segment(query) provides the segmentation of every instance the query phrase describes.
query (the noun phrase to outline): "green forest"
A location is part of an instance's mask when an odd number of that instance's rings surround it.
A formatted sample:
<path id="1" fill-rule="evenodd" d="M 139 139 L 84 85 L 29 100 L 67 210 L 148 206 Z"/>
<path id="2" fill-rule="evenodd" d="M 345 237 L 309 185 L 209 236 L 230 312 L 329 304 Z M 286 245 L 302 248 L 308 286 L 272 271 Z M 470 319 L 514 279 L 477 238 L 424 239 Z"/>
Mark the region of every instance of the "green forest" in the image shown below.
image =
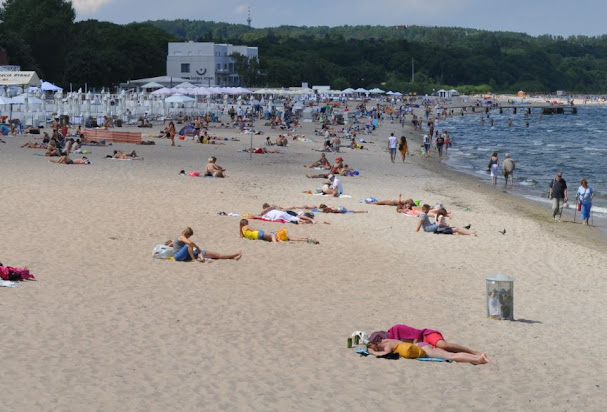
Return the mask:
<path id="1" fill-rule="evenodd" d="M 529 92 L 607 93 L 607 36 L 590 37 L 530 36 L 522 33 L 489 31 L 454 27 L 378 26 L 302 27 L 291 26 L 257 29 L 245 25 L 193 20 L 163 20 L 121 25 L 93 20 L 75 21 L 76 16 L 71 2 L 63 0 L 6 0 L 0 8 L 0 45 L 8 57 L 8 63 L 22 66 L 22 70 L 36 70 L 40 77 L 66 87 L 71 83 L 75 89 L 86 84 L 90 87 L 113 86 L 131 79 L 164 75 L 166 70 L 167 43 L 173 41 L 211 41 L 259 47 L 259 62 L 250 65 L 238 64 L 239 71 L 249 87 L 299 86 L 302 81 L 314 85 L 329 85 L 335 89 L 365 87 L 406 92 L 427 93 L 440 88 L 457 88 L 461 93 L 480 92 L 514 92 L 522 89 Z M 416 73 L 412 79 L 412 63 Z"/>

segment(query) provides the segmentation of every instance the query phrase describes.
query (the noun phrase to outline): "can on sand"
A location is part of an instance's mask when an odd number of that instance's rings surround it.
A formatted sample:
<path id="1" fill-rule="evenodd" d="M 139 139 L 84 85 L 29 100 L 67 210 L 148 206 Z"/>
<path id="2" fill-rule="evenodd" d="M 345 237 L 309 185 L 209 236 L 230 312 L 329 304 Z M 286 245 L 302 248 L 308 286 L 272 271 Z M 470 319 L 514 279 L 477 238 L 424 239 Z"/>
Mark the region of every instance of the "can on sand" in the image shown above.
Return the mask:
<path id="1" fill-rule="evenodd" d="M 347 340 L 347 348 L 352 348 L 352 339 L 350 336 Z"/>

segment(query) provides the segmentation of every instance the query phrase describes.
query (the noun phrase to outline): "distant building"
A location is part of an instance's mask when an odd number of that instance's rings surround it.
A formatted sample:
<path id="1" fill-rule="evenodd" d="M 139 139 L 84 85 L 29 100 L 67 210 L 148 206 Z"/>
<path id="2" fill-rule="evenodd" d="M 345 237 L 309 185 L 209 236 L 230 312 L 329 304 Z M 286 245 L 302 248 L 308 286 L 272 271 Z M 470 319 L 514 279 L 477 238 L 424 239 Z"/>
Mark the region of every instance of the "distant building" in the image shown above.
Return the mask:
<path id="1" fill-rule="evenodd" d="M 254 57 L 258 59 L 258 47 L 236 46 L 229 44 L 217 44 L 210 42 L 186 42 L 176 43 L 172 42 L 168 44 L 167 69 L 167 76 L 183 78 L 187 79 L 191 82 L 200 84 L 204 86 L 241 86 L 239 77 L 235 70 L 234 59 L 229 56 L 234 53 L 238 53 L 250 59 Z"/>

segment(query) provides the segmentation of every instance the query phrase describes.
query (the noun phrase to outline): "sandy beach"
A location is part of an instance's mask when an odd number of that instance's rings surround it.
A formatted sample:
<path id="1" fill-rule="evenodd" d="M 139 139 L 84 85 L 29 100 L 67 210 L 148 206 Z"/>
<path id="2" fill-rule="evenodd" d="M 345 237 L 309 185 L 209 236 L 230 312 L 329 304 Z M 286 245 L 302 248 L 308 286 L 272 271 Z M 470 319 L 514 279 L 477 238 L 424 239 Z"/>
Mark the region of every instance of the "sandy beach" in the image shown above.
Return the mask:
<path id="1" fill-rule="evenodd" d="M 156 146 L 114 145 L 110 147 L 89 147 L 92 166 L 51 165 L 42 150 L 19 148 L 28 137 L 7 137 L 0 147 L 1 193 L 2 197 L 0 261 L 9 266 L 28 266 L 38 281 L 21 282 L 16 289 L 0 288 L 0 307 L 3 313 L 0 344 L 5 350 L 0 369 L 5 386 L 2 401 L 4 410 L 262 410 L 344 410 L 422 408 L 433 410 L 603 410 L 607 385 L 607 363 L 601 349 L 607 334 L 607 312 L 604 308 L 606 242 L 599 229 L 566 222 L 555 224 L 546 208 L 504 193 L 417 155 L 407 158 L 406 164 L 390 163 L 386 140 L 390 133 L 404 134 L 399 124 L 384 123 L 363 150 L 342 149 L 341 157 L 361 175 L 341 179 L 349 198 L 335 199 L 303 193 L 321 186 L 322 179 L 306 179 L 304 166 L 318 159 L 322 138 L 314 136 L 314 123 L 305 123 L 297 132 L 317 142 L 292 142 L 278 154 L 244 154 L 251 138 L 235 129 L 209 129 L 210 134 L 241 139 L 221 145 L 204 145 L 185 140 L 173 148 L 167 139 L 154 139 Z M 363 358 L 346 348 L 346 338 L 354 331 L 386 330 L 396 323 L 438 330 L 449 340 L 486 352 L 493 363 L 481 366 Z M 275 244 L 238 238 L 238 218 L 217 213 L 258 214 L 264 202 L 287 206 L 322 203 L 370 211 L 366 214 L 317 214 L 317 225 L 287 225 L 290 234 L 318 239 L 321 245 L 301 243 Z M 460 227 L 470 224 L 479 236 L 439 236 L 415 231 L 418 219 L 395 213 L 394 207 L 360 204 L 363 198 L 394 199 L 400 194 L 431 204 L 441 203 L 454 213 L 450 223 Z M 187 225 L 194 229 L 194 241 L 209 250 L 224 253 L 242 250 L 241 261 L 218 261 L 208 264 L 170 262 L 151 258 L 154 246 L 178 235 Z M 486 317 L 485 277 L 499 271 L 515 277 L 514 321 L 494 321 Z M 201 170 L 211 155 L 228 171 L 226 179 L 181 177 L 179 171 Z M 145 161 L 119 161 L 104 159 L 113 149 L 136 150 Z M 280 131 L 260 127 L 266 134 L 254 137 L 254 146 L 261 148 L 268 134 L 274 140 Z M 278 230 L 283 224 L 255 221 L 251 225 L 266 230 Z M 409 142 L 411 149 L 419 147 L 419 132 Z M 143 132 L 156 133 L 161 126 Z"/>

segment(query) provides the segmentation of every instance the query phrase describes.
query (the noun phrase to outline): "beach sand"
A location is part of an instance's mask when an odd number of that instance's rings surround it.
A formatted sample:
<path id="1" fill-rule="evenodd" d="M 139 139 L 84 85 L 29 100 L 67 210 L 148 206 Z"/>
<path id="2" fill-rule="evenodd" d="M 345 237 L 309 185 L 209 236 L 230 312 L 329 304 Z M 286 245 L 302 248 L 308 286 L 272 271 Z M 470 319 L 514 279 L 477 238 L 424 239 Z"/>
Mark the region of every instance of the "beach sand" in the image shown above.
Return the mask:
<path id="1" fill-rule="evenodd" d="M 27 138 L 9 138 L 0 147 L 0 165 L 2 198 L 0 260 L 5 264 L 29 267 L 38 280 L 0 289 L 3 396 L 4 410 L 342 410 L 422 408 L 456 410 L 600 410 L 604 408 L 607 364 L 601 349 L 607 335 L 607 312 L 604 305 L 606 248 L 599 230 L 567 222 L 551 223 L 548 209 L 513 197 L 415 155 L 404 164 L 388 162 L 387 137 L 392 130 L 400 137 L 400 125 L 385 124 L 371 138 L 366 150 L 342 149 L 342 156 L 361 176 L 341 179 L 349 198 L 335 199 L 302 193 L 320 186 L 323 180 L 306 178 L 303 166 L 317 160 L 322 139 L 314 136 L 312 123 L 297 131 L 318 142 L 293 142 L 279 154 L 252 155 L 242 152 L 251 137 L 232 130 L 210 129 L 211 133 L 241 139 L 224 145 L 202 145 L 179 140 L 180 147 L 169 147 L 169 140 L 155 138 L 156 146 L 117 145 L 92 149 L 90 166 L 51 165 L 40 150 L 18 148 Z M 385 330 L 397 323 L 440 330 L 448 340 L 486 352 L 493 363 L 481 366 L 362 358 L 346 347 L 346 339 L 354 330 Z M 317 225 L 287 225 L 291 235 L 318 238 L 320 245 L 255 242 L 237 237 L 239 218 L 216 213 L 259 213 L 264 202 L 282 205 L 319 204 L 369 210 L 369 214 L 317 214 Z M 399 193 L 431 204 L 442 203 L 453 212 L 453 226 L 473 225 L 479 236 L 440 236 L 415 232 L 417 219 L 397 214 L 393 207 L 360 204 L 365 197 L 396 198 Z M 217 253 L 243 250 L 242 260 L 206 264 L 163 261 L 150 257 L 154 246 L 178 235 L 187 226 L 193 227 L 195 243 Z M 500 271 L 515 277 L 514 321 L 494 321 L 486 317 L 485 277 Z M 180 177 L 179 171 L 201 170 L 210 155 L 229 171 L 227 179 Z M 145 161 L 114 161 L 103 158 L 114 149 L 137 150 Z M 252 227 L 277 230 L 282 224 L 251 221 Z M 254 144 L 261 148 L 266 136 L 254 136 Z M 420 139 L 408 142 L 414 154 Z M 278 131 L 262 128 L 274 138 Z"/>

